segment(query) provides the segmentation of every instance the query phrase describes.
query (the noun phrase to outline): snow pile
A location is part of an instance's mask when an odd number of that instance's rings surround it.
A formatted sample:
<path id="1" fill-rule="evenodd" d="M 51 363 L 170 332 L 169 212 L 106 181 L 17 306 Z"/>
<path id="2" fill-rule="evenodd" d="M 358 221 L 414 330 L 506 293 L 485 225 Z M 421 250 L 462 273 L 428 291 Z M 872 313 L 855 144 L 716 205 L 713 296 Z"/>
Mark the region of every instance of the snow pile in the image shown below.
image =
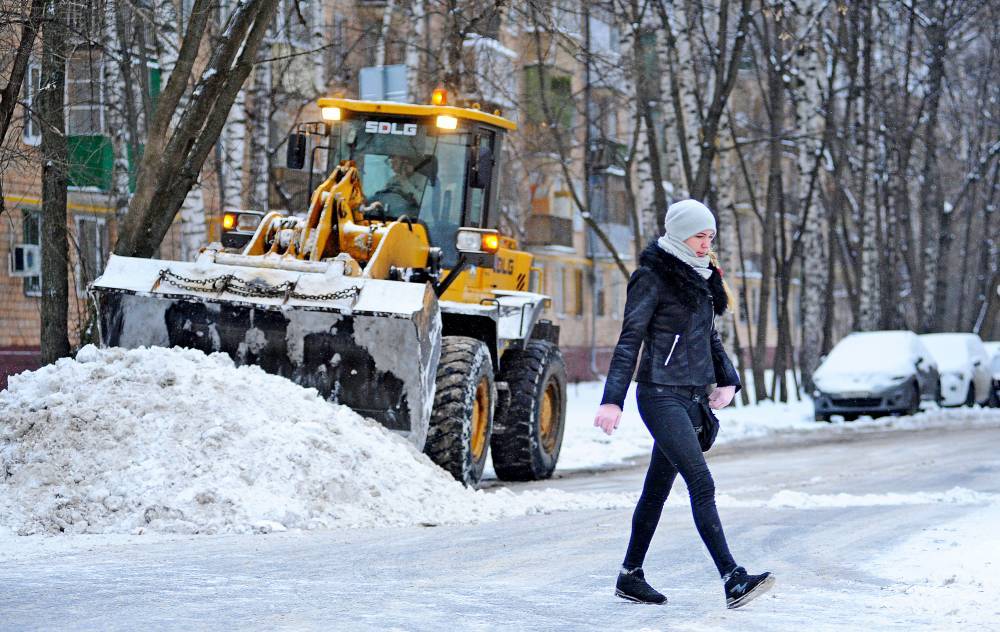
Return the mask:
<path id="1" fill-rule="evenodd" d="M 634 494 L 569 494 L 552 490 L 515 494 L 506 489 L 493 493 L 465 489 L 402 438 L 345 407 L 328 404 L 315 392 L 250 366 L 236 367 L 226 355 L 179 349 L 100 350 L 90 345 L 73 358 L 10 378 L 8 391 L 0 392 L 0 526 L 18 533 L 186 533 L 263 532 L 297 529 L 475 522 L 553 510 L 627 507 L 636 500 Z"/>

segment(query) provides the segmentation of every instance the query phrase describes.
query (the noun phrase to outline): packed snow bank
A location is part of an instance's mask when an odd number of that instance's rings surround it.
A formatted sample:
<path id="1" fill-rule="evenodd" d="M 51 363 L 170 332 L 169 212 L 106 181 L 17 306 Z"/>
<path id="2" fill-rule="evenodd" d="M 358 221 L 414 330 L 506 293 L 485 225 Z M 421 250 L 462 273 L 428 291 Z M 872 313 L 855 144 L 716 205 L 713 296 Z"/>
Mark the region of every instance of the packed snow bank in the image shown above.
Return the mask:
<path id="1" fill-rule="evenodd" d="M 89 345 L 73 358 L 10 378 L 8 390 L 0 393 L 0 527 L 19 533 L 210 533 L 421 524 L 468 523 L 554 510 L 623 507 L 635 502 L 632 494 L 570 494 L 551 489 L 517 494 L 505 489 L 490 493 L 465 489 L 402 438 L 347 408 L 326 403 L 316 392 L 251 366 L 235 367 L 228 356 L 181 349 L 101 350 Z"/>
<path id="2" fill-rule="evenodd" d="M 961 409 L 942 409 L 928 403 L 928 409 L 913 416 L 866 418 L 853 422 L 815 423 L 812 400 L 804 399 L 787 403 L 764 402 L 748 406 L 732 406 L 717 412 L 721 424 L 716 446 L 753 441 L 764 441 L 776 444 L 800 441 L 814 437 L 900 430 L 904 431 L 930 428 L 968 426 L 1000 426 L 1000 409 L 965 408 Z M 610 437 L 592 424 L 602 396 L 604 383 L 595 381 L 569 384 L 566 429 L 557 471 L 565 471 L 621 464 L 651 453 L 653 442 L 636 409 L 633 383 L 626 400 L 619 428 Z"/>

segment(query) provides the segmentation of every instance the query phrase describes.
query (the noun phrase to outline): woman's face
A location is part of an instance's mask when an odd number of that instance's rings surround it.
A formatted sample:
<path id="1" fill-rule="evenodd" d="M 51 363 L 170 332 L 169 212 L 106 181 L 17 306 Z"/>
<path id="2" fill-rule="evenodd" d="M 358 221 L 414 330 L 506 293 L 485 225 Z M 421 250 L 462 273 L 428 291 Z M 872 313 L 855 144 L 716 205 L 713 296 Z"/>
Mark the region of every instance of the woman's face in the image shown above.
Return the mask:
<path id="1" fill-rule="evenodd" d="M 701 257 L 707 255 L 711 247 L 715 234 L 713 230 L 705 230 L 684 240 L 687 245 L 695 252 L 696 256 Z"/>

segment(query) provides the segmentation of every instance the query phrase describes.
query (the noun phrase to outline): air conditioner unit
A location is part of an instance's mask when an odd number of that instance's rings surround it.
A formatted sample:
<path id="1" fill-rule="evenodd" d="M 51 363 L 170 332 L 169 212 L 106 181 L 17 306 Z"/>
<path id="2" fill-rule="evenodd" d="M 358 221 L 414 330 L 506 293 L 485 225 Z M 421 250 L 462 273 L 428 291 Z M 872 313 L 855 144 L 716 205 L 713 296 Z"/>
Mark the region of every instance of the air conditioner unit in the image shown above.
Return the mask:
<path id="1" fill-rule="evenodd" d="M 13 277 L 28 277 L 39 276 L 41 273 L 41 263 L 40 246 L 33 244 L 17 244 L 13 246 L 9 256 L 9 274 Z"/>

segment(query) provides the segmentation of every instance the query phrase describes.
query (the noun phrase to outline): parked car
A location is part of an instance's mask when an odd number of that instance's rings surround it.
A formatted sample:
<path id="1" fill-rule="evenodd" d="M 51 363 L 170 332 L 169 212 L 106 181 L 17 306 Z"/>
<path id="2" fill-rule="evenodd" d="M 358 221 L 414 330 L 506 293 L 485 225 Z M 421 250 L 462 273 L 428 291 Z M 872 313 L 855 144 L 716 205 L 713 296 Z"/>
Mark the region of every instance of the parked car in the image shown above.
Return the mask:
<path id="1" fill-rule="evenodd" d="M 982 341 L 977 335 L 969 333 L 938 333 L 919 336 L 937 362 L 940 373 L 943 406 L 971 406 L 977 403 L 984 405 L 990 400 L 992 379 L 987 353 Z"/>
<path id="2" fill-rule="evenodd" d="M 1000 407 L 1000 341 L 992 341 L 990 342 L 984 342 L 984 346 L 990 359 L 990 364 L 992 375 L 992 399 L 990 404 L 995 407 Z"/>
<path id="3" fill-rule="evenodd" d="M 936 363 L 917 335 L 910 331 L 854 332 L 838 342 L 813 374 L 815 420 L 829 422 L 831 415 L 842 415 L 847 420 L 852 420 L 863 414 L 876 416 L 882 414 L 918 413 L 922 399 L 939 400 L 939 380 Z"/>

